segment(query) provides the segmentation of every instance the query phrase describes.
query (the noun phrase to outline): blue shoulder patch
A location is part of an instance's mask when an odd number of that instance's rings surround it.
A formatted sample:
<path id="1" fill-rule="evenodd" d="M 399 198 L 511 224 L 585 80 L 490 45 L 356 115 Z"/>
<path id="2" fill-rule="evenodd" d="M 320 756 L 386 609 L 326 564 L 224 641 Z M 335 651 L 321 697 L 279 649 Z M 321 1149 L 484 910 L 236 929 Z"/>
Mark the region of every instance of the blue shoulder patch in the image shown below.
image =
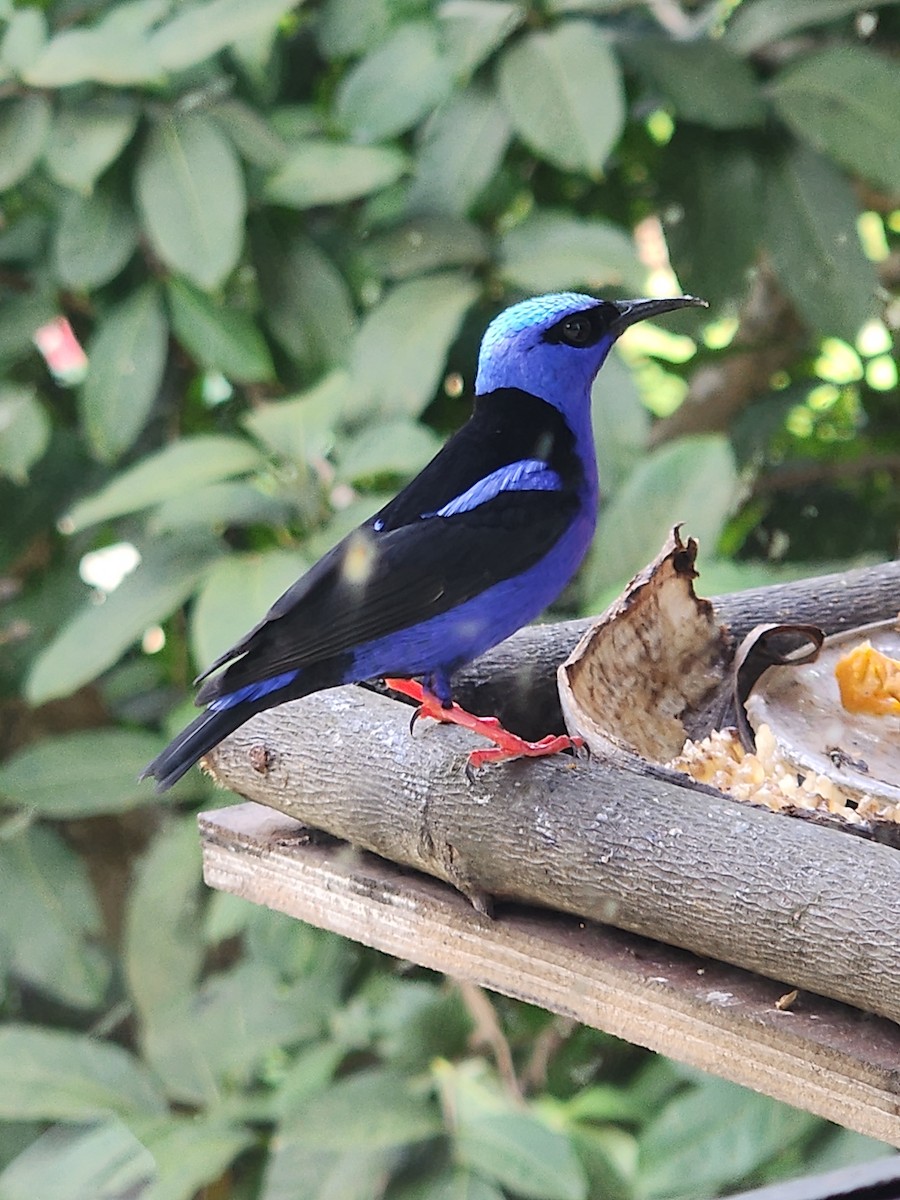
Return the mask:
<path id="1" fill-rule="evenodd" d="M 524 459 L 499 468 L 480 480 L 435 512 L 423 514 L 423 517 L 450 517 L 473 509 L 489 501 L 504 492 L 523 491 L 549 491 L 560 490 L 562 486 L 560 476 L 543 461 L 534 459 Z"/>
<path id="2" fill-rule="evenodd" d="M 218 697 L 209 703 L 208 709 L 215 712 L 226 710 L 246 701 L 258 699 L 291 683 L 299 673 L 297 669 L 276 676 L 243 686 L 234 692 Z"/>

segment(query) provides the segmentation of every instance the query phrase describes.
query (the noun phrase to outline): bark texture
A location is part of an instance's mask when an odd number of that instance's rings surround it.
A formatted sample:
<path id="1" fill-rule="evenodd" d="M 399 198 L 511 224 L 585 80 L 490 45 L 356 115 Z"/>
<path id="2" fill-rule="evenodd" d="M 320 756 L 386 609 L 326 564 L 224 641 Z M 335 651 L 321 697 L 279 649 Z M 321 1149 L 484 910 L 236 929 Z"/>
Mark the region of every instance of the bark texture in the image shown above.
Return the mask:
<path id="1" fill-rule="evenodd" d="M 815 991 L 900 1021 L 900 854 L 892 849 L 744 806 L 630 762 L 556 760 L 511 763 L 487 769 L 470 785 L 462 768 L 473 737 L 457 728 L 430 726 L 409 737 L 407 706 L 356 687 L 311 696 L 257 716 L 218 747 L 207 762 L 217 780 L 231 789 L 365 849 L 449 881 L 482 906 L 488 896 L 535 903 L 613 925 L 754 970 L 791 986 Z"/>
<path id="2" fill-rule="evenodd" d="M 351 687 L 319 693 L 260 714 L 215 749 L 205 763 L 219 784 L 382 857 L 449 881 L 487 911 L 492 897 L 536 904 L 640 933 L 900 1021 L 900 854 L 894 849 L 741 804 L 635 756 L 514 762 L 484 769 L 470 784 L 463 767 L 476 738 L 459 728 L 423 723 L 409 736 L 410 706 L 363 688 Z M 895 614 L 900 593 L 900 563 L 722 597 L 714 605 L 738 639 L 761 620 L 814 622 L 830 632 Z M 519 727 L 548 730 L 547 712 L 560 722 L 555 670 L 589 622 L 529 628 L 471 666 L 458 693 L 477 710 L 518 717 Z"/>

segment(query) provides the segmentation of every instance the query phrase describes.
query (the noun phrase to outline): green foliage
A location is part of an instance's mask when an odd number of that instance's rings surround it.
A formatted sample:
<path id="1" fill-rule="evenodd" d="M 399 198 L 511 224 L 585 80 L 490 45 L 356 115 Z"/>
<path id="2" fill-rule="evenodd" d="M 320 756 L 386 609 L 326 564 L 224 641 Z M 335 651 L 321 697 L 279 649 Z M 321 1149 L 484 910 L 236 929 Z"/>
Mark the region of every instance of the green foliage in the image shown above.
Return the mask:
<path id="1" fill-rule="evenodd" d="M 596 538 L 586 570 L 590 594 L 597 599 L 652 560 L 671 527 L 674 511 L 704 546 L 716 544 L 736 503 L 739 481 L 732 450 L 722 434 L 684 438 L 656 449 L 640 460 L 602 514 Z"/>
<path id="2" fill-rule="evenodd" d="M 0 842 L 0 901 L 4 915 L 0 941 L 0 960 L 9 979 L 36 990 L 71 1008 L 95 1010 L 102 1005 L 110 977 L 110 958 L 97 944 L 102 931 L 101 915 L 85 864 L 54 829 L 43 826 L 23 826 Z"/>
<path id="3" fill-rule="evenodd" d="M 90 365 L 81 394 L 81 422 L 92 450 L 102 460 L 115 460 L 130 448 L 141 431 L 158 393 L 164 370 L 168 332 L 161 300 L 156 285 L 148 283 L 113 308 L 98 324 L 87 348 Z"/>
<path id="4" fill-rule="evenodd" d="M 489 0 L 122 0 L 106 4 L 0 2 L 0 730 L 0 1198 L 190 1200 L 202 1192 L 242 1200 L 692 1199 L 881 1153 L 882 1148 L 715 1080 L 701 1080 L 587 1029 L 568 1032 L 535 1009 L 495 1002 L 524 1101 L 468 1043 L 473 1021 L 457 987 L 228 896 L 204 894 L 192 806 L 210 794 L 197 772 L 160 804 L 138 771 L 189 713 L 190 678 L 258 619 L 294 576 L 419 469 L 467 414 L 480 332 L 501 306 L 531 292 L 579 287 L 612 296 L 692 290 L 712 306 L 631 331 L 596 383 L 593 410 L 604 500 L 595 547 L 560 611 L 593 609 L 650 559 L 675 520 L 700 539 L 706 592 L 894 554 L 900 520 L 896 371 L 900 9 L 895 0 L 739 0 L 725 5 Z M 43 361 L 34 333 L 58 315 L 67 318 L 90 363 Z M 764 320 L 788 301 L 790 338 Z M 690 437 L 657 420 L 692 413 Z M 543 1032 L 554 1049 L 543 1066 L 534 1043 Z M 113 569 L 124 544 L 131 573 Z M 113 572 L 98 581 L 96 551 Z"/>
<path id="5" fill-rule="evenodd" d="M 0 765 L 0 793 L 9 803 L 43 817 L 66 818 L 119 812 L 152 801 L 146 790 L 137 785 L 137 776 L 142 767 L 163 747 L 157 735 L 138 730 L 108 728 L 100 730 L 88 730 L 47 739 L 24 748 Z"/>
<path id="6" fill-rule="evenodd" d="M 533 152 L 562 169 L 598 176 L 621 133 L 625 117 L 621 71 L 606 36 L 597 25 L 584 21 L 561 22 L 548 32 L 528 33 L 505 50 L 498 65 L 498 87 L 512 126 Z"/>
<path id="7" fill-rule="evenodd" d="M 3 1086 L 0 1112 L 5 1117 L 68 1121 L 81 1121 L 110 1111 L 118 1113 L 156 1113 L 164 1111 L 164 1100 L 139 1063 L 121 1048 L 111 1043 L 92 1040 L 77 1034 L 20 1025 L 7 1025 L 0 1033 L 0 1080 Z"/>

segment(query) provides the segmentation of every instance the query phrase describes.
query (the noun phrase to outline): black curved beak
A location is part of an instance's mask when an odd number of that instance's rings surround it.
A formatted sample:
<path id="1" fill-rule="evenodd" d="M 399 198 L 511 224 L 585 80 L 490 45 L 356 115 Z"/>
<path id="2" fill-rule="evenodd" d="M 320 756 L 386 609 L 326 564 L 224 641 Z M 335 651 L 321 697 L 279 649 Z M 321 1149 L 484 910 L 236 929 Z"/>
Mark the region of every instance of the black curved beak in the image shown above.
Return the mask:
<path id="1" fill-rule="evenodd" d="M 613 325 L 613 332 L 617 336 L 631 325 L 649 318 L 685 307 L 709 307 L 707 301 L 699 297 L 687 295 L 678 297 L 626 300 L 613 302 L 620 315 Z"/>

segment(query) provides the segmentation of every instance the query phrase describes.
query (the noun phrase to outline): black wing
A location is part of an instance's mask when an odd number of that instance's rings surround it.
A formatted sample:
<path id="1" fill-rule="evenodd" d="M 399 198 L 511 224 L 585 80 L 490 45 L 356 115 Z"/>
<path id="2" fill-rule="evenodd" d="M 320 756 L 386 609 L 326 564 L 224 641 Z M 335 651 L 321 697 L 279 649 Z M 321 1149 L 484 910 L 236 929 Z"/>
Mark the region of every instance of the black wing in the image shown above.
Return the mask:
<path id="1" fill-rule="evenodd" d="M 528 569 L 555 545 L 576 514 L 582 471 L 573 446 L 574 438 L 557 410 L 527 393 L 506 392 L 481 399 L 471 420 L 394 500 L 330 551 L 275 602 L 264 620 L 206 671 L 205 676 L 230 661 L 227 671 L 206 683 L 196 699 L 200 704 L 256 681 L 334 658 L 369 640 L 382 637 L 456 607 L 496 583 Z M 495 469 L 539 453 L 562 479 L 561 491 L 505 491 L 474 508 L 449 517 L 429 516 Z M 509 422 L 513 405 L 517 420 Z"/>

